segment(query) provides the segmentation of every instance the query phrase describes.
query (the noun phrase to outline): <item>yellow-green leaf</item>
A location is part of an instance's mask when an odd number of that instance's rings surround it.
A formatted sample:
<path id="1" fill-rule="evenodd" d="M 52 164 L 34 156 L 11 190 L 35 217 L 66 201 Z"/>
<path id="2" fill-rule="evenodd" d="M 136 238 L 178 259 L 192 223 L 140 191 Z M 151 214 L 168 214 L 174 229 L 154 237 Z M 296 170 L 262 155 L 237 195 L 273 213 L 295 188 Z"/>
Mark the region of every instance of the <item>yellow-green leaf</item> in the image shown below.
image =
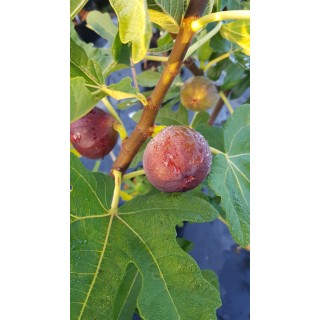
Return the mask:
<path id="1" fill-rule="evenodd" d="M 178 33 L 180 28 L 178 24 L 171 16 L 166 14 L 166 13 L 155 10 L 149 9 L 148 11 L 150 19 L 152 22 L 158 25 L 165 30 L 171 33 L 176 34 Z"/>
<path id="2" fill-rule="evenodd" d="M 244 49 L 242 50 L 245 54 L 249 56 L 250 54 L 250 20 L 238 20 L 233 22 L 225 24 L 221 27 L 220 32 L 222 37 L 238 45 Z"/>
<path id="3" fill-rule="evenodd" d="M 136 98 L 140 100 L 144 105 L 148 103 L 146 99 L 136 88 L 131 86 L 131 81 L 132 81 L 130 77 L 125 77 L 127 78 L 123 78 L 119 83 L 113 84 L 109 86 L 105 86 L 103 89 L 104 92 L 110 96 L 117 100 L 120 100 L 130 98 Z"/>
<path id="4" fill-rule="evenodd" d="M 145 0 L 133 0 L 129 1 L 119 0 L 110 0 L 111 5 L 115 11 L 118 17 L 119 23 L 119 33 L 120 39 L 122 43 L 132 43 L 132 59 L 134 63 L 137 63 L 143 59 L 147 52 L 152 34 L 151 29 L 151 25 L 148 14 Z"/>

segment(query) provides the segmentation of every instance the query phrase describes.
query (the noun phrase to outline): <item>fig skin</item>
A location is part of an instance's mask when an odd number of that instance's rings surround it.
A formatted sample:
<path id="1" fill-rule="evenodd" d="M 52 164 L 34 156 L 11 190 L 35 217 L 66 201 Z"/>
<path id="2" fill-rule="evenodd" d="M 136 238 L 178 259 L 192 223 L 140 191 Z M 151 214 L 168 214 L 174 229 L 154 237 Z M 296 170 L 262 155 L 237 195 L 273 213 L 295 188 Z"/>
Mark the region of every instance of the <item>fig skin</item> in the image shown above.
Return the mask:
<path id="1" fill-rule="evenodd" d="M 214 106 L 217 102 L 219 98 L 218 92 L 216 87 L 212 81 L 207 78 L 203 76 L 195 76 L 187 80 L 183 85 L 180 92 L 181 103 L 188 109 L 192 111 L 203 111 L 208 109 Z"/>
<path id="2" fill-rule="evenodd" d="M 143 165 L 146 176 L 152 185 L 161 191 L 166 192 L 184 192 L 195 188 L 206 178 L 210 170 L 212 159 L 211 152 L 208 143 L 200 133 L 186 126 L 169 126 L 164 129 L 149 142 L 144 152 L 143 161 Z"/>
<path id="3" fill-rule="evenodd" d="M 94 107 L 90 112 L 70 125 L 70 140 L 75 149 L 83 156 L 92 159 L 97 159 L 102 158 L 108 154 L 114 147 L 118 138 L 118 132 L 113 129 L 113 125 L 115 120 L 111 115 L 96 107 Z"/>

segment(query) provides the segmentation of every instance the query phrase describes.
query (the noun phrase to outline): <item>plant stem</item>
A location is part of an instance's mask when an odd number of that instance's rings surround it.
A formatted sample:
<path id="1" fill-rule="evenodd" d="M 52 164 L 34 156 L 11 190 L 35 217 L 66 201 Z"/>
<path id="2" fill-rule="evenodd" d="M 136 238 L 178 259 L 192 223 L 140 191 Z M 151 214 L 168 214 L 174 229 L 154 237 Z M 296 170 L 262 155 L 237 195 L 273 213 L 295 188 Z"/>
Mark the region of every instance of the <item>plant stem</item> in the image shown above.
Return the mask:
<path id="1" fill-rule="evenodd" d="M 166 62 L 168 61 L 168 57 L 162 56 L 151 55 L 147 55 L 143 58 L 146 60 L 149 60 L 162 62 Z"/>
<path id="2" fill-rule="evenodd" d="M 113 150 L 112 150 L 109 154 L 113 162 L 115 161 L 116 157 Z"/>
<path id="3" fill-rule="evenodd" d="M 132 75 L 135 88 L 139 91 L 139 86 L 137 80 L 137 76 L 135 66 L 132 60 L 132 58 L 130 58 L 130 63 L 131 71 Z"/>
<path id="4" fill-rule="evenodd" d="M 219 94 L 221 98 L 224 102 L 228 109 L 231 115 L 234 111 L 229 101 L 223 92 L 224 91 L 220 91 Z"/>
<path id="5" fill-rule="evenodd" d="M 204 74 L 203 70 L 196 65 L 192 57 L 188 57 L 185 61 L 184 59 L 184 65 L 191 71 L 194 76 L 203 76 Z"/>
<path id="6" fill-rule="evenodd" d="M 127 135 L 126 129 L 121 119 L 118 114 L 113 107 L 109 101 L 105 96 L 103 99 L 102 97 L 102 101 L 109 112 L 120 124 L 123 128 L 123 130 L 122 130 L 125 134 L 126 137 Z"/>
<path id="7" fill-rule="evenodd" d="M 193 128 L 193 125 L 196 118 L 199 112 L 196 111 L 194 114 L 194 115 L 190 124 L 190 127 Z"/>
<path id="8" fill-rule="evenodd" d="M 206 65 L 204 68 L 204 72 L 205 72 L 212 66 L 225 59 L 229 57 L 231 52 L 228 52 L 214 59 L 207 64 Z"/>
<path id="9" fill-rule="evenodd" d="M 209 148 L 210 148 L 212 154 L 216 155 L 221 154 L 225 154 L 223 152 L 215 148 L 210 146 Z"/>
<path id="10" fill-rule="evenodd" d="M 209 126 L 210 125 L 213 125 L 224 104 L 224 101 L 220 98 L 216 104 L 216 105 L 213 110 L 208 121 Z M 231 90 L 230 89 L 223 92 L 227 96 Z"/>
<path id="11" fill-rule="evenodd" d="M 125 128 L 121 123 L 117 122 L 116 121 L 113 125 L 113 129 L 118 132 L 122 141 L 126 139 L 127 137 L 127 133 Z"/>
<path id="12" fill-rule="evenodd" d="M 145 173 L 144 169 L 140 169 L 142 170 L 137 170 L 135 171 L 124 175 L 122 180 L 124 181 L 130 179 L 131 179 L 138 176 L 142 175 L 146 174 Z"/>
<path id="13" fill-rule="evenodd" d="M 99 170 L 101 162 L 101 160 L 97 160 L 95 163 L 94 168 L 93 166 L 92 172 L 97 172 Z"/>
<path id="14" fill-rule="evenodd" d="M 153 132 L 154 122 L 164 97 L 176 76 L 179 72 L 188 48 L 194 34 L 191 28 L 191 23 L 199 18 L 203 12 L 207 4 L 208 0 L 190 0 L 189 6 L 185 16 L 182 22 L 181 27 L 170 55 L 168 61 L 154 90 L 147 100 L 149 102 L 144 107 L 144 109 L 140 119 L 134 130 L 129 138 L 123 141 L 121 150 L 116 160 L 113 165 L 113 169 L 123 172 L 125 172 L 136 154 L 144 142 Z"/>
<path id="15" fill-rule="evenodd" d="M 237 20 L 250 19 L 250 10 L 231 10 L 229 11 L 225 11 L 212 13 L 205 16 L 193 22 L 192 23 L 191 27 L 194 32 L 196 32 L 202 28 L 209 23 L 212 22 L 220 21 L 225 20 Z"/>
<path id="16" fill-rule="evenodd" d="M 187 52 L 186 57 L 187 58 L 190 56 L 198 49 L 207 41 L 211 38 L 217 33 L 218 33 L 222 25 L 222 24 L 220 21 L 213 29 L 198 41 L 191 45 Z"/>
<path id="17" fill-rule="evenodd" d="M 113 169 L 113 173 L 115 184 L 114 191 L 111 205 L 110 212 L 111 215 L 115 215 L 117 212 L 119 201 L 120 196 L 121 180 L 122 173 L 120 171 L 114 170 Z"/>

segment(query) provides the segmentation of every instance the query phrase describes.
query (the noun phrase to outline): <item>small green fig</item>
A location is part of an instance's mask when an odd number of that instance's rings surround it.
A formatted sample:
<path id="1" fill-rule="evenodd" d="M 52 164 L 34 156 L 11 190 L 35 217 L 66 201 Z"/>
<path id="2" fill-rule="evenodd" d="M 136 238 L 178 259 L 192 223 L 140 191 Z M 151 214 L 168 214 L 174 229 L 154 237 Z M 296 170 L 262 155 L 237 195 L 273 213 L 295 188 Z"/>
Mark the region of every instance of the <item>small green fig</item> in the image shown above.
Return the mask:
<path id="1" fill-rule="evenodd" d="M 180 92 L 181 103 L 188 109 L 192 111 L 201 111 L 209 109 L 215 105 L 219 98 L 218 92 L 216 87 L 212 81 L 207 78 L 203 76 L 196 76 L 187 80 L 183 85 Z"/>

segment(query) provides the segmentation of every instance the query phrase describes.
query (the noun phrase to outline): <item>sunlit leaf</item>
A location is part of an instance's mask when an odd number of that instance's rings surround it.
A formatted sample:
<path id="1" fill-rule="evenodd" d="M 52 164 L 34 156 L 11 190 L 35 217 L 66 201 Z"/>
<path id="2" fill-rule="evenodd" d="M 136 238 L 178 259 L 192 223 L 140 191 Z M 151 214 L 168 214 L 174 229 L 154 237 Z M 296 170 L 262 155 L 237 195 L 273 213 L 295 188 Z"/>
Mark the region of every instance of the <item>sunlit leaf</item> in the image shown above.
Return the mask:
<path id="1" fill-rule="evenodd" d="M 146 5 L 145 0 L 133 0 L 129 1 L 119 0 L 110 0 L 111 5 L 115 11 L 118 17 L 119 25 L 119 32 L 120 38 L 122 43 L 132 43 L 132 59 L 134 63 L 137 63 L 143 59 L 147 52 L 152 34 L 151 29 L 151 23 L 150 23 Z"/>
<path id="2" fill-rule="evenodd" d="M 114 24 L 111 19 L 110 15 L 106 12 L 102 13 L 96 10 L 92 10 L 94 11 L 90 11 L 86 19 L 87 23 L 87 27 L 93 30 L 94 31 L 103 38 L 107 40 L 112 44 L 117 33 L 118 29 Z"/>
<path id="3" fill-rule="evenodd" d="M 243 48 L 243 51 L 246 55 L 250 55 L 250 20 L 239 20 L 232 22 L 222 25 L 221 29 L 220 30 L 221 36 L 226 39 L 237 44 L 238 45 Z"/>

